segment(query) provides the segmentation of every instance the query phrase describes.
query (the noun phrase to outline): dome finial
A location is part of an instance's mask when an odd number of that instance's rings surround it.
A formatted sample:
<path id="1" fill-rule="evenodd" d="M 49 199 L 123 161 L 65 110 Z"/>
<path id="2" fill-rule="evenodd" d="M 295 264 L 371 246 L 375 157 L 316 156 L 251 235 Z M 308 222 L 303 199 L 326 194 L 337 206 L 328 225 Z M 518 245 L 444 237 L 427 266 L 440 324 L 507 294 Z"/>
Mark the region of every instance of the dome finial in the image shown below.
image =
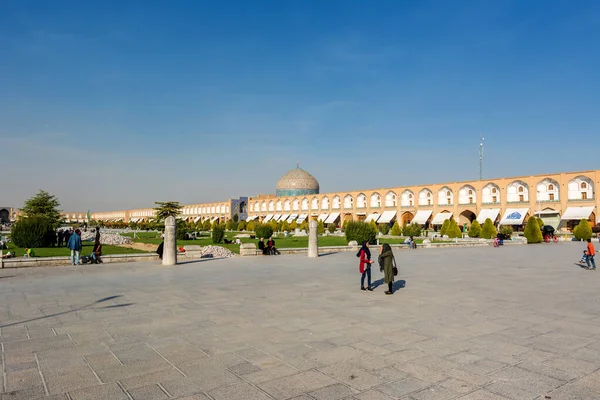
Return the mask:
<path id="1" fill-rule="evenodd" d="M 297 166 L 295 167 L 300 168 L 299 165 L 299 161 L 297 161 Z"/>

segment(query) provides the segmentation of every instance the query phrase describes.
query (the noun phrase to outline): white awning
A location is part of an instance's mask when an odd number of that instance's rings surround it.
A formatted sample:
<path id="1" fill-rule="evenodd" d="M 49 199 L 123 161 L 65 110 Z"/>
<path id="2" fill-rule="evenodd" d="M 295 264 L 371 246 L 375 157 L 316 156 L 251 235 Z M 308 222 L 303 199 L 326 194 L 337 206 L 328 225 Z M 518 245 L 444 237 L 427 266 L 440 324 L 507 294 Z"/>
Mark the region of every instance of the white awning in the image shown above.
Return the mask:
<path id="1" fill-rule="evenodd" d="M 324 222 L 324 223 L 329 224 L 335 223 L 338 218 L 340 215 L 340 213 L 331 213 L 328 217 Z"/>
<path id="2" fill-rule="evenodd" d="M 567 207 L 560 220 L 577 220 L 588 219 L 595 208 L 592 206 L 590 207 Z"/>
<path id="3" fill-rule="evenodd" d="M 437 213 L 434 217 L 432 221 L 432 225 L 441 225 L 447 220 L 451 218 L 453 214 L 450 212 L 440 212 L 442 213 Z"/>
<path id="4" fill-rule="evenodd" d="M 288 223 L 290 223 L 295 220 L 298 216 L 298 214 L 291 214 L 287 220 Z"/>
<path id="5" fill-rule="evenodd" d="M 496 220 L 500 211 L 500 209 L 495 208 L 493 209 L 482 209 L 477 217 L 477 221 L 481 224 L 482 224 L 486 221 L 485 220 L 489 218 L 494 224 Z"/>
<path id="6" fill-rule="evenodd" d="M 381 215 L 377 213 L 372 213 L 367 216 L 364 222 L 366 222 L 368 223 L 372 221 L 377 222 Z"/>
<path id="7" fill-rule="evenodd" d="M 555 210 L 544 210 L 540 211 L 537 211 L 533 214 L 538 216 L 543 215 L 556 215 L 560 214 L 560 212 Z"/>
<path id="8" fill-rule="evenodd" d="M 273 220 L 278 221 L 281 219 L 281 214 L 276 214 L 273 216 Z"/>
<path id="9" fill-rule="evenodd" d="M 197 217 L 194 219 L 194 223 L 197 223 L 200 219 L 202 217 L 197 216 L 199 217 Z"/>
<path id="10" fill-rule="evenodd" d="M 217 220 L 218 219 L 219 219 L 218 215 L 217 217 L 213 217 L 211 220 L 211 222 L 213 222 Z"/>
<path id="11" fill-rule="evenodd" d="M 411 222 L 412 223 L 416 223 L 420 225 L 424 225 L 430 217 L 432 213 L 432 210 L 418 210 Z"/>
<path id="12" fill-rule="evenodd" d="M 258 216 L 249 216 L 246 221 L 249 222 L 254 220 L 258 218 Z"/>
<path id="13" fill-rule="evenodd" d="M 327 218 L 329 214 L 325 213 L 326 214 L 321 214 L 319 215 L 317 220 L 320 221 L 325 221 Z"/>
<path id="14" fill-rule="evenodd" d="M 388 223 L 392 221 L 396 215 L 397 212 L 395 211 L 384 211 L 381 215 L 378 221 L 378 223 Z"/>
<path id="15" fill-rule="evenodd" d="M 272 214 L 268 214 L 262 222 L 264 223 L 268 222 L 272 219 L 274 215 Z"/>
<path id="16" fill-rule="evenodd" d="M 288 219 L 290 215 L 291 214 L 282 214 L 280 217 L 279 221 L 284 221 Z"/>
<path id="17" fill-rule="evenodd" d="M 529 208 L 507 208 L 500 222 L 500 225 L 522 225 L 525 217 L 528 212 Z"/>
<path id="18" fill-rule="evenodd" d="M 300 215 L 297 220 L 297 224 L 298 222 L 299 224 L 303 222 L 307 219 L 308 215 L 309 214 L 300 214 Z"/>

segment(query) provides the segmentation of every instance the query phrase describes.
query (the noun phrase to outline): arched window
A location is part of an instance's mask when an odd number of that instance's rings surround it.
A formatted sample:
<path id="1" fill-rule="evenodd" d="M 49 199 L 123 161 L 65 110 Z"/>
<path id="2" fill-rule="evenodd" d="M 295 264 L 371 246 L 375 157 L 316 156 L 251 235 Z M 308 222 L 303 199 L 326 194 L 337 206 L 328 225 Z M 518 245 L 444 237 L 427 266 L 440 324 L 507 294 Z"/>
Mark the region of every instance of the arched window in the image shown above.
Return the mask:
<path id="1" fill-rule="evenodd" d="M 366 195 L 361 193 L 357 197 L 357 208 L 365 208 L 367 203 L 367 200 Z"/>
<path id="2" fill-rule="evenodd" d="M 447 187 L 444 187 L 438 191 L 438 205 L 452 205 L 453 203 L 453 194 L 451 190 Z"/>
<path id="3" fill-rule="evenodd" d="M 292 208 L 294 211 L 298 211 L 300 208 L 300 201 L 298 199 L 294 199 L 292 204 Z"/>
<path id="4" fill-rule="evenodd" d="M 313 197 L 311 201 L 311 209 L 314 210 L 318 210 L 319 208 L 319 201 L 317 197 Z"/>
<path id="5" fill-rule="evenodd" d="M 406 190 L 402 193 L 401 198 L 401 206 L 406 207 L 410 207 L 414 206 L 414 196 L 413 192 L 409 190 Z"/>
<path id="6" fill-rule="evenodd" d="M 594 198 L 593 185 L 593 181 L 589 178 L 585 176 L 578 176 L 570 181 L 568 184 L 568 200 L 586 200 Z"/>
<path id="7" fill-rule="evenodd" d="M 459 191 L 459 204 L 475 204 L 476 202 L 476 192 L 475 190 L 472 186 L 468 185 L 464 185 Z"/>
<path id="8" fill-rule="evenodd" d="M 275 203 L 272 199 L 270 202 L 269 200 L 268 207 L 268 211 L 275 211 Z"/>
<path id="9" fill-rule="evenodd" d="M 529 200 L 528 186 L 525 182 L 519 181 L 512 181 L 507 187 L 507 202 L 528 202 Z"/>
<path id="10" fill-rule="evenodd" d="M 262 212 L 266 212 L 267 210 L 267 205 L 266 201 L 263 201 L 261 205 L 261 210 Z"/>
<path id="11" fill-rule="evenodd" d="M 371 195 L 370 200 L 370 207 L 377 208 L 381 207 L 381 196 L 377 193 L 375 193 Z"/>
<path id="12" fill-rule="evenodd" d="M 290 202 L 291 203 L 289 199 L 286 199 L 284 202 L 284 211 L 290 211 L 291 209 L 290 204 L 291 206 Z"/>
<path id="13" fill-rule="evenodd" d="M 387 193 L 385 199 L 385 206 L 388 207 L 396 207 L 397 205 L 397 197 L 395 192 L 391 191 Z"/>
<path id="14" fill-rule="evenodd" d="M 352 209 L 354 200 L 352 196 L 349 194 L 344 197 L 344 208 L 347 209 Z"/>
<path id="15" fill-rule="evenodd" d="M 324 210 L 328 210 L 329 208 L 329 201 L 328 197 L 323 197 L 321 201 L 321 209 Z"/>
<path id="16" fill-rule="evenodd" d="M 422 189 L 419 193 L 419 205 L 432 205 L 432 192 L 428 189 Z"/>
<path id="17" fill-rule="evenodd" d="M 335 209 L 340 209 L 341 207 L 341 201 L 340 197 L 336 195 L 336 196 L 333 197 L 332 202 L 332 208 Z"/>
<path id="18" fill-rule="evenodd" d="M 308 198 L 303 198 L 302 203 L 302 209 L 303 211 L 307 211 L 309 208 L 309 202 Z"/>

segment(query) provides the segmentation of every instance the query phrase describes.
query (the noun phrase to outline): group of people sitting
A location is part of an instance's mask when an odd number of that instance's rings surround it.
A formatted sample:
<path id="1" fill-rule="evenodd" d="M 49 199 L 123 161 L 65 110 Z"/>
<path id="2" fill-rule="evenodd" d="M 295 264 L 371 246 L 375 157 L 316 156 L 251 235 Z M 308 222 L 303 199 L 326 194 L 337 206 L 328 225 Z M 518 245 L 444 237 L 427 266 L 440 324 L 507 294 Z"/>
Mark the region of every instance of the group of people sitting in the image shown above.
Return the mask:
<path id="1" fill-rule="evenodd" d="M 281 254 L 279 250 L 275 247 L 275 243 L 274 238 L 270 237 L 265 245 L 264 238 L 260 238 L 258 245 L 258 249 L 261 251 L 263 255 L 279 255 Z"/>

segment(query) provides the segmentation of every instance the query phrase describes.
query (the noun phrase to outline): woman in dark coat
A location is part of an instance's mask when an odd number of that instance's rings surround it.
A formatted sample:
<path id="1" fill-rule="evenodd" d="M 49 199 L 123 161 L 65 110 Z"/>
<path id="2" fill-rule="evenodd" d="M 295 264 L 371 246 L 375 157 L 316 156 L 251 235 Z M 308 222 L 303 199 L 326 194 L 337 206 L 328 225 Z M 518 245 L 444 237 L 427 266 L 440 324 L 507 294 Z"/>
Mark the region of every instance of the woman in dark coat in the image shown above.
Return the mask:
<path id="1" fill-rule="evenodd" d="M 388 243 L 384 243 L 381 249 L 381 253 L 379 256 L 379 263 L 383 270 L 384 274 L 384 280 L 387 285 L 388 283 L 388 291 L 384 291 L 387 296 L 393 294 L 393 284 L 394 278 L 393 269 L 395 262 L 394 256 L 391 247 Z"/>
<path id="2" fill-rule="evenodd" d="M 360 259 L 359 268 L 359 272 L 362 274 L 361 279 L 361 291 L 372 291 L 371 282 L 371 265 L 374 261 L 371 261 L 371 255 L 368 242 L 364 242 L 362 246 L 357 255 Z M 368 285 L 365 289 L 364 282 L 366 276 L 368 279 Z"/>

